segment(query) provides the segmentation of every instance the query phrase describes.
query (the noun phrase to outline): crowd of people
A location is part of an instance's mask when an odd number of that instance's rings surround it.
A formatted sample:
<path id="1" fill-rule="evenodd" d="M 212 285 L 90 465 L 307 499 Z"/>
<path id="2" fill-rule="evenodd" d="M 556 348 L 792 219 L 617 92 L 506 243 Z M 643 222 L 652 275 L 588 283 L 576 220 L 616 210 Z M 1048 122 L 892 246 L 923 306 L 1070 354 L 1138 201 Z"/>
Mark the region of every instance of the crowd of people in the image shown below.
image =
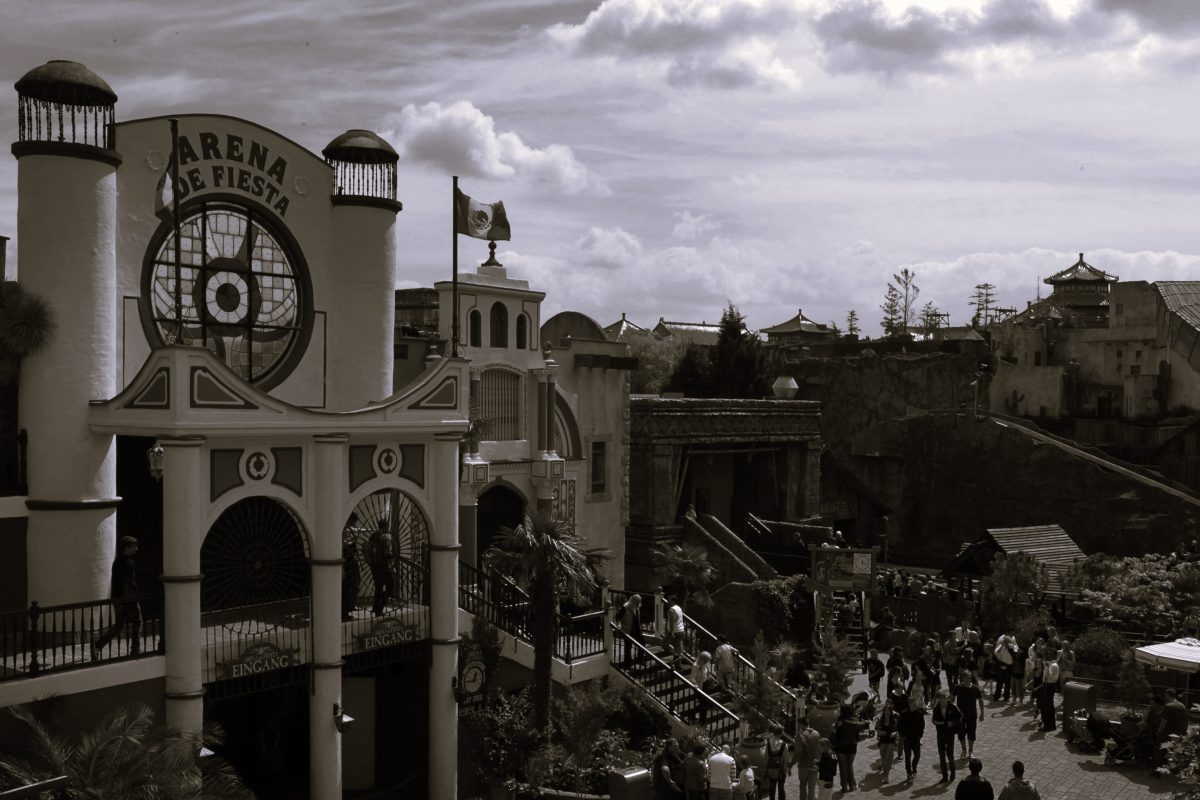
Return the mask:
<path id="1" fill-rule="evenodd" d="M 809 725 L 807 683 L 797 687 L 793 737 L 786 739 L 779 728 L 773 729 L 766 751 L 766 765 L 756 776 L 752 767 L 718 757 L 723 748 L 699 749 L 689 772 L 675 742 L 669 743 L 653 770 L 656 796 L 662 800 L 722 800 L 727 797 L 757 797 L 784 800 L 784 783 L 794 772 L 800 787 L 800 800 L 830 797 L 836 782 L 843 794 L 856 791 L 855 759 L 864 728 L 878 740 L 880 784 L 889 784 L 896 764 L 903 762 L 906 785 L 917 779 L 927 732 L 932 732 L 942 785 L 956 783 L 955 800 L 1021 800 L 1039 797 L 1019 761 L 1012 764 L 1013 777 L 996 793 L 982 774 L 983 764 L 977 754 L 977 739 L 985 716 L 985 699 L 1028 711 L 1045 732 L 1057 728 L 1055 699 L 1074 675 L 1075 655 L 1071 644 L 1054 625 L 1046 625 L 1028 646 L 1022 646 L 1012 629 L 1002 629 L 987 637 L 967 619 L 944 635 L 932 632 L 908 659 L 902 647 L 870 648 L 861 665 L 880 710 L 864 719 L 852 703 L 844 704 L 830 734 L 822 736 Z M 1156 748 L 1173 733 L 1187 733 L 1187 710 L 1171 690 L 1153 703 L 1142 725 L 1147 748 Z M 703 652 L 693 665 L 692 680 L 699 686 L 719 686 L 727 654 L 736 650 L 723 638 L 714 658 Z M 968 773 L 958 780 L 958 766 L 965 762 Z M 702 782 L 697 761 L 706 764 Z"/>

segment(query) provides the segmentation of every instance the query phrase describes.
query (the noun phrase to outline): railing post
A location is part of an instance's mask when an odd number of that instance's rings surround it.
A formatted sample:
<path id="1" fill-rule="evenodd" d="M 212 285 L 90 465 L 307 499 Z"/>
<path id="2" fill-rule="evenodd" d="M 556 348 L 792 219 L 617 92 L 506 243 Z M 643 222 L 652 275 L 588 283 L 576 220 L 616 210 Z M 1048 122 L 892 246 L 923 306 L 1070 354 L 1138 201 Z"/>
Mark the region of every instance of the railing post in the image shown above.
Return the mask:
<path id="1" fill-rule="evenodd" d="M 661 586 L 655 590 L 654 611 L 654 625 L 655 635 L 661 639 L 664 634 L 664 588 Z"/>
<path id="2" fill-rule="evenodd" d="M 602 628 L 603 644 L 606 655 L 609 661 L 613 661 L 615 656 L 614 648 L 614 640 L 612 627 L 615 620 L 616 610 L 615 606 L 608 599 L 607 585 L 602 589 L 602 596 L 605 600 L 603 608 L 604 612 L 602 620 Z"/>
<path id="3" fill-rule="evenodd" d="M 37 601 L 32 601 L 28 613 L 30 623 L 28 636 L 30 659 L 28 667 L 30 676 L 36 676 L 42 671 L 38 655 L 39 647 L 39 636 L 38 631 L 40 615 L 40 610 Z"/>

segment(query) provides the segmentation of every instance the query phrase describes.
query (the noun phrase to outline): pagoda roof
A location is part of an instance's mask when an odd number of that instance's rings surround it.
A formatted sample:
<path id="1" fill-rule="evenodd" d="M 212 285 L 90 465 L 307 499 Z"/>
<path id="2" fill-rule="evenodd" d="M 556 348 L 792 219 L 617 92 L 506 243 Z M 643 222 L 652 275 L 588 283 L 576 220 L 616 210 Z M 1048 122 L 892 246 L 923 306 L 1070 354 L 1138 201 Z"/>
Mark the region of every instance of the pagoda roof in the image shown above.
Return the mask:
<path id="1" fill-rule="evenodd" d="M 689 343 L 701 345 L 715 345 L 719 339 L 720 325 L 703 322 L 699 323 L 680 321 L 667 321 L 660 318 L 653 332 L 661 337 L 672 336 L 679 336 Z"/>
<path id="2" fill-rule="evenodd" d="M 629 335 L 648 335 L 650 331 L 628 320 L 625 313 L 623 311 L 621 319 L 614 322 L 604 328 L 604 332 L 608 338 L 618 341 Z"/>
<path id="3" fill-rule="evenodd" d="M 827 325 L 813 321 L 803 315 L 802 310 L 798 309 L 797 314 L 789 320 L 774 326 L 761 329 L 761 333 L 770 334 L 778 334 L 802 332 L 809 333 L 827 333 L 831 332 Z"/>
<path id="4" fill-rule="evenodd" d="M 1109 283 L 1119 281 L 1119 276 L 1109 274 L 1088 264 L 1084 260 L 1084 253 L 1080 252 L 1079 260 L 1069 267 L 1044 279 L 1044 283 L 1054 285 L 1065 283 L 1080 282 Z"/>

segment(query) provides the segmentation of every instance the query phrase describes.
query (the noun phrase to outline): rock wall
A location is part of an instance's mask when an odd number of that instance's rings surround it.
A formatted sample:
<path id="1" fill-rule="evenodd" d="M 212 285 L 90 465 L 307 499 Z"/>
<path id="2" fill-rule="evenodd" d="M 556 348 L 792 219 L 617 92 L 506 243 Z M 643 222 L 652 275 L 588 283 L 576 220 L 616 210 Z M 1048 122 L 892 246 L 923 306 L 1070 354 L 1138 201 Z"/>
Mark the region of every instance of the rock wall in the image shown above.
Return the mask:
<path id="1" fill-rule="evenodd" d="M 889 545 L 893 560 L 942 567 L 949 563 L 963 542 L 976 540 L 988 528 L 1059 523 L 1086 553 L 1103 551 L 1118 555 L 1168 551 L 1200 534 L 1200 505 L 1100 466 L 985 417 L 979 422 L 969 415 L 927 414 L 884 422 L 853 438 L 853 464 L 869 485 L 896 510 Z"/>
<path id="2" fill-rule="evenodd" d="M 913 409 L 928 410 L 970 407 L 974 399 L 973 383 L 979 360 L 977 356 L 969 354 L 932 353 L 919 355 L 863 356 L 807 359 L 787 366 L 799 386 L 798 399 L 820 400 L 821 404 L 820 430 L 823 443 L 840 455 L 848 454 L 850 440 L 856 434 L 874 425 L 907 414 Z M 979 396 L 981 407 L 986 407 L 988 391 L 982 390 Z"/>

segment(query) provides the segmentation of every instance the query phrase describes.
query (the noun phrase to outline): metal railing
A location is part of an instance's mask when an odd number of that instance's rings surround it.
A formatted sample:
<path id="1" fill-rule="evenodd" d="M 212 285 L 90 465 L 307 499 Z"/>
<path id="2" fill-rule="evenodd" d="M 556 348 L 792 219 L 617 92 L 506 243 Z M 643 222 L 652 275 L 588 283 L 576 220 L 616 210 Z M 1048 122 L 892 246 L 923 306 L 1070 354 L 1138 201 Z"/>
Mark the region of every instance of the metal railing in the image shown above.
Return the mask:
<path id="1" fill-rule="evenodd" d="M 611 665 L 629 681 L 642 689 L 669 713 L 702 729 L 713 739 L 730 739 L 737 730 L 740 722 L 738 715 L 709 694 L 694 685 L 662 659 L 638 642 L 614 630 Z"/>
<path id="2" fill-rule="evenodd" d="M 205 682 L 243 677 L 265 671 L 282 669 L 304 663 L 308 660 L 309 634 L 311 622 L 310 597 L 305 596 L 278 601 L 205 611 L 201 615 L 201 626 L 206 653 Z"/>
<path id="3" fill-rule="evenodd" d="M 16 679 L 130 659 L 162 652 L 162 622 L 157 610 L 161 605 L 160 595 L 148 593 L 117 601 L 99 600 L 42 607 L 35 600 L 28 610 L 0 614 L 0 681 Z"/>
<path id="4" fill-rule="evenodd" d="M 508 578 L 491 570 L 477 568 L 460 561 L 459 578 L 459 604 L 465 611 L 482 617 L 494 626 L 527 643 L 533 644 L 532 608 L 529 595 Z M 558 634 L 553 655 L 569 663 L 576 659 L 604 653 L 604 610 L 594 610 L 575 615 L 558 614 Z"/>
<path id="5" fill-rule="evenodd" d="M 394 582 L 388 594 L 375 595 L 376 587 L 372 578 L 363 578 L 352 606 L 343 599 L 342 655 L 417 641 L 428 637 L 430 629 L 430 608 L 428 568 L 425 564 L 398 555 L 395 560 Z"/>

